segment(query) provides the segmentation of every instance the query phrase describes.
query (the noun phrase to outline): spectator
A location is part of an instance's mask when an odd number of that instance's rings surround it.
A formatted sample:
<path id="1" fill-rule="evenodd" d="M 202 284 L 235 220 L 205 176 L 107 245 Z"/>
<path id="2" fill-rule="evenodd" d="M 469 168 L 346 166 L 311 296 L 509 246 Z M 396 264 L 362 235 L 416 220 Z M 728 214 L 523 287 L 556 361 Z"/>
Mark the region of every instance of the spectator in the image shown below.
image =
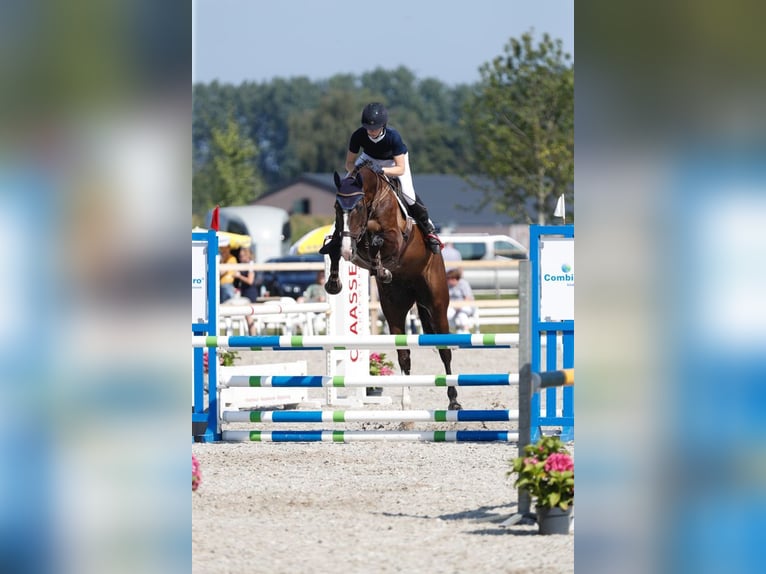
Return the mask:
<path id="1" fill-rule="evenodd" d="M 325 272 L 322 270 L 317 273 L 316 282 L 307 288 L 304 294 L 304 301 L 309 302 L 327 302 L 327 295 L 324 288 L 325 280 Z"/>
<path id="2" fill-rule="evenodd" d="M 251 303 L 255 303 L 261 294 L 261 284 L 260 277 L 252 270 L 243 270 L 234 272 L 234 287 L 239 289 L 241 296 L 249 299 Z M 252 253 L 250 247 L 242 247 L 239 251 L 239 263 L 248 263 L 252 262 Z"/>
<path id="3" fill-rule="evenodd" d="M 448 242 L 442 251 L 442 257 L 445 263 L 445 269 L 448 271 L 455 268 L 455 262 L 462 262 L 462 256 L 459 250 L 455 248 L 454 243 Z"/>
<path id="4" fill-rule="evenodd" d="M 260 295 L 262 286 L 260 279 L 253 270 L 243 270 L 235 272 L 234 286 L 240 291 L 240 295 L 249 300 L 252 304 L 256 302 Z M 252 260 L 252 253 L 249 247 L 242 247 L 239 251 L 239 263 L 250 263 Z M 256 326 L 254 317 L 248 315 L 246 318 L 248 326 L 248 330 L 251 335 L 256 334 Z"/>
<path id="5" fill-rule="evenodd" d="M 227 301 L 235 296 L 234 281 L 234 271 L 231 270 L 227 271 L 220 270 L 220 303 Z M 231 251 L 228 237 L 223 236 L 219 238 L 219 252 L 221 264 L 236 264 L 237 260 Z"/>
<path id="6" fill-rule="evenodd" d="M 447 271 L 447 280 L 449 291 L 450 301 L 474 301 L 474 296 L 470 285 L 466 280 L 462 278 L 462 271 L 459 267 Z M 472 307 L 466 306 L 456 307 L 451 305 L 448 309 L 448 319 L 450 323 L 450 328 L 455 330 L 459 333 L 465 333 L 469 332 L 473 324 L 473 317 L 476 310 Z"/>

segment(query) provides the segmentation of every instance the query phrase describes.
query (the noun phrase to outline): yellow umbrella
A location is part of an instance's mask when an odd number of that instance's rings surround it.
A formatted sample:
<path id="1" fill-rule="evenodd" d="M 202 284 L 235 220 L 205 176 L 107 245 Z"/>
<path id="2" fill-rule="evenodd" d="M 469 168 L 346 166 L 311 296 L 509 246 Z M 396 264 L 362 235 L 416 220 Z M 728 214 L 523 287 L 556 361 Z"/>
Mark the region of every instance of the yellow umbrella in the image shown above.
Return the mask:
<path id="1" fill-rule="evenodd" d="M 250 247 L 252 242 L 252 238 L 250 236 L 228 232 L 219 231 L 218 233 L 219 237 L 224 236 L 228 237 L 230 242 L 230 247 L 233 249 L 237 249 L 243 247 Z"/>
<path id="2" fill-rule="evenodd" d="M 223 231 L 217 231 L 217 235 L 219 239 L 225 237 L 229 239 L 229 246 L 233 249 L 237 249 L 243 247 L 250 247 L 252 243 L 252 239 L 250 236 Z M 196 227 L 191 231 L 196 232 L 203 232 L 208 230 L 200 227 Z"/>
<path id="3" fill-rule="evenodd" d="M 290 253 L 300 255 L 305 254 L 318 253 L 319 249 L 323 246 L 326 236 L 332 234 L 334 229 L 334 224 L 330 224 L 315 229 L 309 232 L 296 241 L 290 248 Z"/>

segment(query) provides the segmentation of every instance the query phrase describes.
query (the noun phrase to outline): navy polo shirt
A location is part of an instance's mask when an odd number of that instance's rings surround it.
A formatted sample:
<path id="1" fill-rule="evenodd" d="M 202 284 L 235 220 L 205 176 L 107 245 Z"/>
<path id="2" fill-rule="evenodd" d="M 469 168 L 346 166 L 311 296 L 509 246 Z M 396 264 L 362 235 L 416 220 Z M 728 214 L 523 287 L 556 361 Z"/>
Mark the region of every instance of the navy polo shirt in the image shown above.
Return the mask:
<path id="1" fill-rule="evenodd" d="M 386 127 L 384 136 L 379 142 L 375 143 L 369 139 L 365 128 L 360 127 L 352 134 L 349 144 L 349 151 L 356 154 L 362 149 L 366 154 L 375 159 L 380 160 L 391 160 L 396 156 L 406 154 L 408 150 L 399 133 L 394 128 Z"/>

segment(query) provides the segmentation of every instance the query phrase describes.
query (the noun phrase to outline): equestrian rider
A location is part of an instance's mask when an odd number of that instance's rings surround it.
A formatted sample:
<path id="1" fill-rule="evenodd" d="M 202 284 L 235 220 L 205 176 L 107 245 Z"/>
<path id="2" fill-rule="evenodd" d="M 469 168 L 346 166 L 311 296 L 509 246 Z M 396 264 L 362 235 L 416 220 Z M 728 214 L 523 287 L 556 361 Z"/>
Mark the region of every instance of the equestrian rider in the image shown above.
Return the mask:
<path id="1" fill-rule="evenodd" d="M 351 134 L 345 165 L 349 174 L 361 164 L 370 162 L 380 168 L 386 176 L 400 178 L 403 194 L 408 211 L 421 229 L 432 252 L 439 253 L 442 246 L 425 206 L 415 192 L 411 175 L 408 156 L 408 150 L 397 130 L 387 126 L 388 113 L 383 104 L 377 102 L 366 105 L 363 110 L 361 120 L 361 127 Z"/>

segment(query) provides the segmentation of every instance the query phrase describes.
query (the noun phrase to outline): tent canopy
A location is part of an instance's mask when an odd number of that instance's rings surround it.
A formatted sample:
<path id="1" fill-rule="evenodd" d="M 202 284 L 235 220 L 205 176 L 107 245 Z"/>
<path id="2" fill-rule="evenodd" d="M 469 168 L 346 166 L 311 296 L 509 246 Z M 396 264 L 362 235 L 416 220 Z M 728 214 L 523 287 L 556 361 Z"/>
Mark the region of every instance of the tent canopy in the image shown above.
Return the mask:
<path id="1" fill-rule="evenodd" d="M 296 241 L 290 248 L 289 253 L 297 255 L 317 253 L 324 243 L 325 237 L 332 234 L 334 229 L 334 224 L 330 224 L 315 229 L 309 232 Z"/>

